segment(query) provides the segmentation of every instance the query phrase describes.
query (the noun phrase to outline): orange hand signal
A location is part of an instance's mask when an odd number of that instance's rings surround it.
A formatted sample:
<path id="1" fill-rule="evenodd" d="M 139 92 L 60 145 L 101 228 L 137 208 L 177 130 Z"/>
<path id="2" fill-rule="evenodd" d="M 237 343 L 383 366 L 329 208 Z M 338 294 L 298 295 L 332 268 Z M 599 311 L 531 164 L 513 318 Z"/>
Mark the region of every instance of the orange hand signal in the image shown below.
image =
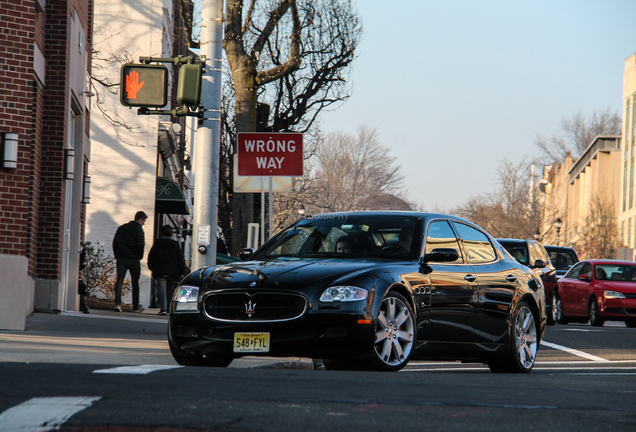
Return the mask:
<path id="1" fill-rule="evenodd" d="M 133 70 L 126 77 L 126 91 L 128 99 L 137 99 L 137 95 L 138 91 L 142 88 L 145 82 L 139 82 L 139 73 Z"/>

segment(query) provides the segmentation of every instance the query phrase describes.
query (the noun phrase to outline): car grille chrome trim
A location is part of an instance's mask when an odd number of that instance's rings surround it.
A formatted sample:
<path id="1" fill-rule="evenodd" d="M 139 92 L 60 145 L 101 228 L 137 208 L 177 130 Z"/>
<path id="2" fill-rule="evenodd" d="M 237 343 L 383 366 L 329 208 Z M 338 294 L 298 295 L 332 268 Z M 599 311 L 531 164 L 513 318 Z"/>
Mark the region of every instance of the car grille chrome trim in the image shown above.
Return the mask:
<path id="1" fill-rule="evenodd" d="M 206 295 L 203 299 L 203 311 L 205 316 L 212 320 L 224 322 L 247 323 L 281 322 L 293 320 L 300 317 L 306 312 L 308 303 L 304 296 L 294 293 L 257 291 L 253 292 L 241 291 L 232 291 L 230 292 L 213 292 Z"/>

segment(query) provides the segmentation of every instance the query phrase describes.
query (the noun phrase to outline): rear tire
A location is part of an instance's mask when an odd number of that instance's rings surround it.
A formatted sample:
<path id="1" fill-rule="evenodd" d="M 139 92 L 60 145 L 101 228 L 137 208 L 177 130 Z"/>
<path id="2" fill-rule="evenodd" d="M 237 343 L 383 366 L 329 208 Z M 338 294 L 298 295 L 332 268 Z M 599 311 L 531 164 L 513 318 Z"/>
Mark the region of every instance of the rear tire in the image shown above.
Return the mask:
<path id="1" fill-rule="evenodd" d="M 625 321 L 626 326 L 630 328 L 636 328 L 636 319 L 630 319 Z"/>
<path id="2" fill-rule="evenodd" d="M 553 291 L 550 298 L 550 302 L 551 308 L 547 318 L 547 325 L 554 325 L 559 322 L 560 322 L 561 318 L 561 306 L 562 308 L 561 300 L 556 291 Z"/>
<path id="3" fill-rule="evenodd" d="M 509 336 L 510 350 L 508 356 L 503 362 L 497 363 L 492 363 L 488 365 L 490 369 L 493 373 L 528 373 L 532 370 L 536 357 L 539 341 L 535 317 L 528 304 L 524 300 L 519 304 L 513 316 L 511 331 Z"/>
<path id="4" fill-rule="evenodd" d="M 605 320 L 600 316 L 599 311 L 598 303 L 596 299 L 592 298 L 590 302 L 589 311 L 589 321 L 591 326 L 600 327 L 604 325 Z"/>

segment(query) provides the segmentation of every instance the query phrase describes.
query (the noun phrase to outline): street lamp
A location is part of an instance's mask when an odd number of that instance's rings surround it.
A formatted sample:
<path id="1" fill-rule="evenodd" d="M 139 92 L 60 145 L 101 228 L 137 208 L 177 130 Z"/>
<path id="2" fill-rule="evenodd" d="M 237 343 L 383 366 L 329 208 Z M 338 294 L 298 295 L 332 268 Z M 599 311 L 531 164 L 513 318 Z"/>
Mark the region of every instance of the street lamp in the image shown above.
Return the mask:
<path id="1" fill-rule="evenodd" d="M 298 213 L 301 218 L 304 218 L 304 216 L 306 212 L 304 205 L 301 202 L 299 209 L 298 208 Z"/>
<path id="2" fill-rule="evenodd" d="M 540 238 L 540 231 L 537 229 L 534 235 L 534 239 L 537 240 L 541 239 Z"/>
<path id="3" fill-rule="evenodd" d="M 558 217 L 555 221 L 556 233 L 557 237 L 556 241 L 556 245 L 559 246 L 560 235 L 560 231 L 562 226 L 562 220 L 559 218 Z"/>

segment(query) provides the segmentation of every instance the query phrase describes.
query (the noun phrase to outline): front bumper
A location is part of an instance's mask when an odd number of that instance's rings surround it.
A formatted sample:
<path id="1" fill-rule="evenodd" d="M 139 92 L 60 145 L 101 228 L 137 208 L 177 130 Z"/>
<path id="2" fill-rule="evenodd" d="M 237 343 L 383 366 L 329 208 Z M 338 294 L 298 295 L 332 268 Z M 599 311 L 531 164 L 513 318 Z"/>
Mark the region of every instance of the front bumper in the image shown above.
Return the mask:
<path id="1" fill-rule="evenodd" d="M 636 299 L 628 298 L 623 299 L 611 298 L 605 298 L 599 311 L 601 316 L 605 318 L 632 318 L 636 319 Z"/>
<path id="2" fill-rule="evenodd" d="M 172 346 L 187 353 L 220 354 L 233 357 L 250 356 L 262 356 L 285 357 L 292 356 L 316 358 L 361 357 L 369 353 L 375 341 L 374 321 L 369 314 L 353 313 L 349 311 L 311 311 L 294 320 L 281 322 L 238 323 L 213 321 L 200 313 L 188 312 L 173 312 L 170 318 L 168 336 Z M 270 333 L 270 351 L 262 353 L 235 353 L 233 347 L 235 333 Z"/>

